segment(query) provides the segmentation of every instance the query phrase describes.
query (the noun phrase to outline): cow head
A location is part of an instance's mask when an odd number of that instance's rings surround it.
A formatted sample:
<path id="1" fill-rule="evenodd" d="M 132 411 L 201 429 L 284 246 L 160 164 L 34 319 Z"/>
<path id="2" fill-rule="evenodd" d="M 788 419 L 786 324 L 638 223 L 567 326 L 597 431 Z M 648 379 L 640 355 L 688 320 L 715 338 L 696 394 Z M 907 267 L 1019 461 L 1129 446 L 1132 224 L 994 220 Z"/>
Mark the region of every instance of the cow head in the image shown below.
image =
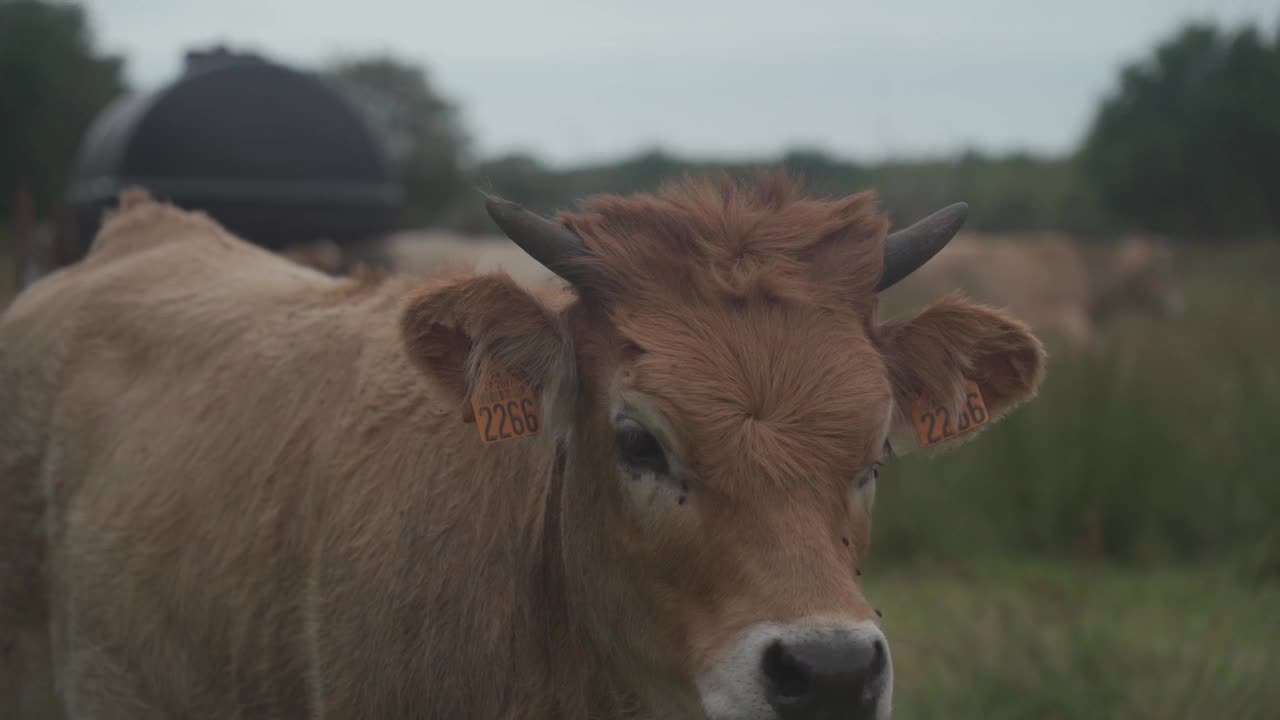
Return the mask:
<path id="1" fill-rule="evenodd" d="M 917 445 L 909 414 L 921 394 L 958 408 L 969 382 L 976 382 L 994 419 L 1035 393 L 1043 372 L 1043 348 L 1023 325 L 992 309 L 949 297 L 907 320 L 876 324 L 876 293 L 921 265 L 947 242 L 963 221 L 965 206 L 953 206 L 890 236 L 870 193 L 834 200 L 807 200 L 786 177 L 767 177 L 754 184 L 688 181 L 652 196 L 600 197 L 554 224 L 507 202 L 490 198 L 489 209 L 499 226 L 529 254 L 570 283 L 575 296 L 561 306 L 537 299 L 501 275 L 465 279 L 424 294 L 405 317 L 410 352 L 465 394 L 486 363 L 497 362 L 541 391 L 561 452 L 558 516 L 570 610 L 584 625 L 617 687 L 659 716 L 751 719 L 889 716 L 893 681 L 889 645 L 858 578 L 870 548 L 871 515 L 881 464 Z M 438 332 L 453 332 L 459 341 L 441 344 Z"/>
<path id="2" fill-rule="evenodd" d="M 1177 318 L 1185 312 L 1186 301 L 1173 273 L 1173 253 L 1168 240 L 1162 237 L 1143 234 L 1125 236 L 1111 251 L 1108 265 L 1100 270 L 1097 281 L 1101 286 L 1094 304 L 1094 314 L 1100 320 L 1107 314 L 1126 305 L 1135 307 L 1161 318 Z"/>

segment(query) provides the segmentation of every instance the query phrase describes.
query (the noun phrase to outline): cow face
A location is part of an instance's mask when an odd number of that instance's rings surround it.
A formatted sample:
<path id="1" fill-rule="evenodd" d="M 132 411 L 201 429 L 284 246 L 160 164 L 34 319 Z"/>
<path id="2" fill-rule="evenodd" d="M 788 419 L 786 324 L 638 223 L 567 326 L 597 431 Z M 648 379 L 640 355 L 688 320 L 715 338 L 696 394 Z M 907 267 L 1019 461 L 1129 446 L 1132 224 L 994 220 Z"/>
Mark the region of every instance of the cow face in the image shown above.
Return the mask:
<path id="1" fill-rule="evenodd" d="M 565 513 L 576 522 L 566 528 L 571 575 L 585 580 L 578 593 L 593 597 L 598 635 L 608 634 L 629 673 L 643 680 L 639 689 L 649 700 L 685 697 L 712 718 L 792 717 L 784 711 L 839 706 L 873 717 L 888 703 L 893 680 L 888 645 L 858 584 L 858 569 L 870 548 L 870 519 L 880 465 L 886 458 L 894 401 L 884 362 L 856 314 L 753 301 L 716 307 L 673 299 L 663 306 L 650 303 L 581 322 L 573 336 L 581 342 L 583 407 L 574 454 L 576 491 L 567 495 Z"/>
<path id="2" fill-rule="evenodd" d="M 954 300 L 942 301 L 911 321 L 870 328 L 856 312 L 766 302 L 721 305 L 670 300 L 665 307 L 655 300 L 577 325 L 583 413 L 575 428 L 573 489 L 566 497 L 567 560 L 597 612 L 597 633 L 611 639 L 631 677 L 645 677 L 650 695 L 666 699 L 687 694 L 712 718 L 818 717 L 837 706 L 849 717 L 887 717 L 892 688 L 891 654 L 872 604 L 862 593 L 858 571 L 870 552 L 871 517 L 882 464 L 917 444 L 905 415 L 926 386 L 949 398 L 966 379 L 977 381 L 993 414 L 1002 414 L 1033 389 L 1041 364 L 1040 347 L 1021 326 L 994 312 Z"/>
<path id="3" fill-rule="evenodd" d="M 918 443 L 909 415 L 922 394 L 955 411 L 964 405 L 969 384 L 976 382 L 994 419 L 1035 393 L 1043 371 L 1043 349 L 1024 327 L 999 312 L 949 297 L 909 320 L 875 325 L 876 287 L 884 273 L 885 222 L 868 194 L 830 202 L 805 201 L 786 180 L 775 179 L 754 187 L 694 183 L 652 197 L 600 199 L 562 221 L 589 251 L 571 271 L 578 300 L 556 311 L 497 276 L 466 281 L 464 309 L 504 303 L 504 310 L 457 322 L 470 340 L 456 347 L 495 358 L 545 391 L 562 451 L 560 505 L 561 551 L 571 611 L 591 638 L 614 689 L 659 716 L 752 719 L 842 717 L 878 719 L 890 716 L 893 674 L 889 643 L 858 578 L 870 550 L 871 514 L 882 465 Z M 448 313 L 439 299 L 429 302 L 433 318 Z M 459 357 L 443 366 L 474 366 L 475 360 Z"/>

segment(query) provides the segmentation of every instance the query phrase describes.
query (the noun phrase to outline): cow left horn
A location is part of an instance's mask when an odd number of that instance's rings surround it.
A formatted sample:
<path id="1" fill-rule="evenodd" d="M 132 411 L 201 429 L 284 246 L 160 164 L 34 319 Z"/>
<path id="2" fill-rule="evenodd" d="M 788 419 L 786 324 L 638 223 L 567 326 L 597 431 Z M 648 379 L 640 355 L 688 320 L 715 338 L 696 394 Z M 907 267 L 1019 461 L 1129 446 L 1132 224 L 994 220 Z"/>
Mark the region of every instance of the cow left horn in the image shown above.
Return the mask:
<path id="1" fill-rule="evenodd" d="M 536 214 L 511 201 L 487 195 L 485 202 L 487 212 L 505 235 L 541 264 L 571 284 L 580 278 L 580 272 L 572 261 L 590 253 L 580 238 L 568 229 Z"/>
<path id="2" fill-rule="evenodd" d="M 956 203 L 937 211 L 923 219 L 886 237 L 884 249 L 884 263 L 882 276 L 876 292 L 885 290 L 905 278 L 942 250 L 958 231 L 967 218 L 968 208 L 967 203 Z"/>

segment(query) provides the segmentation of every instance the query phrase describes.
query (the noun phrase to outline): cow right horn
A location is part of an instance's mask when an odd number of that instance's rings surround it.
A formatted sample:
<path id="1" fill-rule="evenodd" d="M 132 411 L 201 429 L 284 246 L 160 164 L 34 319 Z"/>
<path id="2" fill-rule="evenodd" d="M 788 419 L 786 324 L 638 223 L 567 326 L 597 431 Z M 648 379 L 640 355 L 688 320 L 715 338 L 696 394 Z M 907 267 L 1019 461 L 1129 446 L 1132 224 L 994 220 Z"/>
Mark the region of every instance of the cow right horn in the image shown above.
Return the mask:
<path id="1" fill-rule="evenodd" d="M 903 279 L 920 267 L 945 247 L 967 219 L 968 205 L 962 202 L 948 206 L 913 224 L 886 237 L 884 249 L 884 260 L 882 277 L 877 288 L 877 292 L 887 289 Z"/>
<path id="2" fill-rule="evenodd" d="M 580 279 L 580 273 L 572 261 L 576 258 L 591 254 L 580 238 L 565 227 L 541 217 L 513 202 L 486 194 L 486 210 L 505 235 L 541 264 L 571 284 Z"/>

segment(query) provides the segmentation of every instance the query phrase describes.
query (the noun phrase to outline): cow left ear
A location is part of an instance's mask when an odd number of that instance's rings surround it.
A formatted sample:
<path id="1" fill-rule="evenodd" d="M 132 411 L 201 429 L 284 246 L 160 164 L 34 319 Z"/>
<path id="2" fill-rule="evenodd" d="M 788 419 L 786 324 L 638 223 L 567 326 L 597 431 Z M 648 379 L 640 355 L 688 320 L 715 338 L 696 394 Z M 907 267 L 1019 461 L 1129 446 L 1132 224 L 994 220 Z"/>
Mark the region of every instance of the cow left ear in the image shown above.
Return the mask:
<path id="1" fill-rule="evenodd" d="M 503 273 L 459 278 L 425 288 L 411 299 L 401 318 L 402 339 L 408 356 L 417 367 L 436 381 L 461 404 L 464 420 L 472 420 L 470 401 L 477 384 L 491 368 L 499 368 L 527 384 L 537 398 L 557 376 L 566 345 L 558 316 L 554 310 Z"/>
<path id="2" fill-rule="evenodd" d="M 958 445 L 950 440 L 969 439 L 1037 393 L 1045 372 L 1046 354 L 1042 344 L 1023 323 L 997 309 L 976 304 L 952 295 L 933 304 L 911 319 L 889 321 L 878 327 L 877 336 L 893 388 L 896 409 L 890 441 L 899 454 L 921 447 Z M 981 400 L 970 394 L 975 384 Z"/>

